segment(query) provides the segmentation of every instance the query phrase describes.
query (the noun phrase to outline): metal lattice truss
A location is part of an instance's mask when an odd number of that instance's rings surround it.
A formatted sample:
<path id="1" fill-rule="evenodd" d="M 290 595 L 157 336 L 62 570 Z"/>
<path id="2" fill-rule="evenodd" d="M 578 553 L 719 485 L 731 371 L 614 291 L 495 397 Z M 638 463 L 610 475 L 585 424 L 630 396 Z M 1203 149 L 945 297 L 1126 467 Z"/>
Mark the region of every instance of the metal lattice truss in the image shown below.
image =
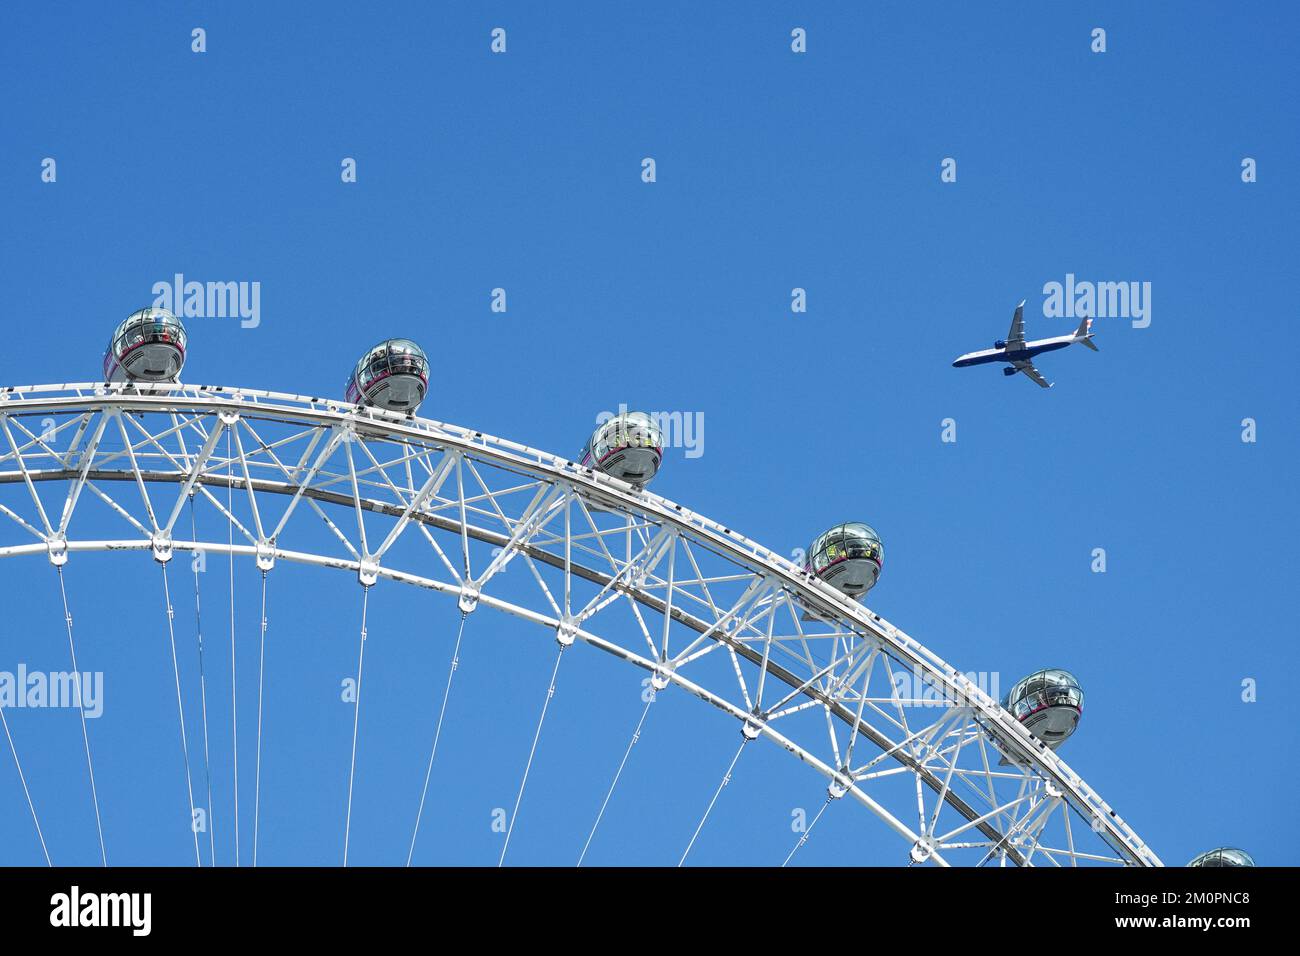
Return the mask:
<path id="1" fill-rule="evenodd" d="M 57 565 L 79 551 L 144 550 L 165 561 L 178 549 L 250 556 L 265 570 L 281 560 L 353 571 L 366 586 L 383 578 L 450 594 L 466 614 L 484 605 L 548 628 L 563 646 L 580 641 L 643 669 L 656 689 L 675 685 L 737 719 L 746 739 L 769 738 L 828 779 L 827 801 L 856 801 L 902 838 L 913 862 L 1066 865 L 1089 863 L 1161 865 L 1156 856 L 1084 780 L 969 679 L 901 630 L 757 543 L 669 500 L 540 451 L 459 427 L 326 400 L 230 388 L 170 385 L 142 388 L 92 384 L 8 388 L 0 395 L 0 494 L 0 556 L 45 555 Z M 188 540 L 189 524 L 178 520 L 189 501 L 217 512 L 233 540 Z M 78 516 L 90 502 L 114 515 L 124 538 L 78 538 Z"/>

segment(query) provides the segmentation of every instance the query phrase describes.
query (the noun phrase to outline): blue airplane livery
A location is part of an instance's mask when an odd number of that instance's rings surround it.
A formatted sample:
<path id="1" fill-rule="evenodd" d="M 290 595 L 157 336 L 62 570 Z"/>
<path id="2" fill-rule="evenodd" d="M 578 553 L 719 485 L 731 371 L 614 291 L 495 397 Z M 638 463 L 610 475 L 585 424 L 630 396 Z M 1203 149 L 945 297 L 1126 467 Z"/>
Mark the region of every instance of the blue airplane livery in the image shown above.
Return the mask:
<path id="1" fill-rule="evenodd" d="M 1003 370 L 1004 375 L 1011 376 L 1020 371 L 1041 387 L 1049 388 L 1053 385 L 1045 379 L 1034 366 L 1032 359 L 1041 354 L 1062 349 L 1073 344 L 1081 344 L 1094 351 L 1098 351 L 1090 330 L 1092 320 L 1085 316 L 1074 333 L 1070 334 L 1026 342 L 1024 331 L 1023 311 L 1025 303 L 1023 299 L 1015 310 L 1010 331 L 1006 339 L 996 341 L 993 348 L 962 355 L 953 362 L 953 368 L 995 363 L 1009 363 Z"/>

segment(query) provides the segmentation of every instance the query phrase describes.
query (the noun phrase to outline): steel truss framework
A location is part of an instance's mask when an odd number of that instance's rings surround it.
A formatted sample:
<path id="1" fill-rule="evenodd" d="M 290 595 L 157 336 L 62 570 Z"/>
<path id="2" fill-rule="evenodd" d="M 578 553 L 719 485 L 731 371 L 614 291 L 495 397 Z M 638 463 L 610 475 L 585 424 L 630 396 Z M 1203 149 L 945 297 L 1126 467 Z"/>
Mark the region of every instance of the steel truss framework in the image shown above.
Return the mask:
<path id="1" fill-rule="evenodd" d="M 643 669 L 656 689 L 675 685 L 737 719 L 745 739 L 768 738 L 827 778 L 827 804 L 847 798 L 873 814 L 904 841 L 900 858 L 916 863 L 1161 865 L 1157 856 L 1085 781 L 972 681 L 906 633 L 803 571 L 788 559 L 674 502 L 544 452 L 453 425 L 321 399 L 224 387 L 84 385 L 13 387 L 0 392 L 0 521 L 13 534 L 0 538 L 0 557 L 43 555 L 58 566 L 80 551 L 142 550 L 165 562 L 177 550 L 249 556 L 266 571 L 282 560 L 350 571 L 366 586 L 382 578 L 452 595 L 466 614 L 484 605 L 548 628 L 563 648 L 580 641 Z M 220 513 L 235 541 L 185 540 L 178 519 L 189 500 Z M 118 539 L 79 539 L 76 516 L 90 499 L 105 504 L 131 533 Z M 428 559 L 418 568 L 389 566 L 395 543 L 412 534 L 423 539 Z M 526 566 L 534 600 L 507 599 L 497 585 L 508 566 Z M 303 522 L 323 522 L 336 549 L 293 547 Z M 603 626 L 615 605 L 631 611 L 632 626 Z M 719 654 L 731 662 L 724 672 L 701 664 Z"/>

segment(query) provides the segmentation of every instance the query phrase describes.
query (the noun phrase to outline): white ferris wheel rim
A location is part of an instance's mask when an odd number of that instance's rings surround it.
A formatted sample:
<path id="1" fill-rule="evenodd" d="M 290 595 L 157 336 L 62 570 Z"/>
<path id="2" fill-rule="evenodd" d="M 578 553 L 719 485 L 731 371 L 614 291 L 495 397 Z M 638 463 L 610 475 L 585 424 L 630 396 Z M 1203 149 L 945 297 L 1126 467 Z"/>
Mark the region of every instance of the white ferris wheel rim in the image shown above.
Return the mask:
<path id="1" fill-rule="evenodd" d="M 42 440 L 16 441 L 7 426 L 11 421 L 44 415 L 86 416 L 113 411 L 214 416 L 228 425 L 242 417 L 345 431 L 360 438 L 446 449 L 563 488 L 598 504 L 646 519 L 717 552 L 796 597 L 800 603 L 878 643 L 892 658 L 920 673 L 951 701 L 960 701 L 985 735 L 1044 781 L 1047 792 L 1073 809 L 1130 865 L 1161 866 L 1161 861 L 1122 818 L 1052 750 L 1040 742 L 981 688 L 924 645 L 784 557 L 737 532 L 668 499 L 547 452 L 461 426 L 336 400 L 239 387 L 91 382 L 1 388 L 0 485 L 24 483 L 33 494 L 36 482 L 108 480 L 182 484 L 182 496 L 197 486 L 215 485 L 306 498 L 336 505 L 345 503 L 413 522 L 426 521 L 418 509 L 367 499 L 331 494 L 273 479 L 201 474 L 201 463 L 192 473 L 142 470 L 131 457 L 132 468 L 97 471 L 69 459 L 62 468 L 27 468 L 25 459 Z M 159 534 L 123 539 L 72 539 L 46 522 L 45 532 L 10 513 L 41 541 L 0 547 L 0 557 L 102 551 L 195 550 L 275 559 L 347 571 L 450 594 L 555 630 L 566 624 L 552 614 L 486 594 L 467 582 L 451 583 L 384 565 L 366 553 L 351 559 L 283 548 L 272 540 L 255 544 L 161 539 Z M 570 622 L 566 623 L 574 638 L 654 674 L 718 708 L 799 758 L 872 812 L 900 836 L 923 850 L 918 858 L 947 866 L 940 849 L 884 808 L 852 778 L 781 733 L 767 721 L 658 662 Z M 838 719 L 870 738 L 861 716 L 839 705 L 752 648 L 738 645 L 732 649 L 806 696 L 819 700 Z M 569 561 L 568 572 L 628 594 L 637 602 L 664 612 L 664 601 L 630 581 L 617 582 L 607 573 Z M 921 765 L 909 767 L 974 826 L 987 832 L 993 813 L 982 814 Z M 726 641 L 724 630 L 669 606 L 671 617 L 717 641 Z M 510 546 L 504 535 L 471 525 L 462 514 L 459 528 L 467 538 Z M 553 564 L 554 557 L 515 542 L 520 552 Z M 447 531 L 458 524 L 445 516 L 428 522 Z M 1004 850 L 1015 863 L 1027 862 L 1009 845 Z M 889 756 L 907 765 L 906 753 L 899 748 Z"/>

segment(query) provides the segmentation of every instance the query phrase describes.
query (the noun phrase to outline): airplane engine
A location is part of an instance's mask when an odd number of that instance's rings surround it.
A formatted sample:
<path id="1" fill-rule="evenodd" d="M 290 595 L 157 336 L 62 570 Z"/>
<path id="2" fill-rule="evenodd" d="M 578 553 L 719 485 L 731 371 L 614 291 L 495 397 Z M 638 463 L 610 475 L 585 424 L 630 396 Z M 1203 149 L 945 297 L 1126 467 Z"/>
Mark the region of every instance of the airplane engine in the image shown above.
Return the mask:
<path id="1" fill-rule="evenodd" d="M 1006 345 L 1006 341 L 1000 339 L 995 341 L 993 347 L 996 349 L 1005 349 Z"/>
<path id="2" fill-rule="evenodd" d="M 1005 367 L 1002 371 L 1005 376 L 1011 376 L 1016 374 L 1017 370 L 1013 367 Z"/>

